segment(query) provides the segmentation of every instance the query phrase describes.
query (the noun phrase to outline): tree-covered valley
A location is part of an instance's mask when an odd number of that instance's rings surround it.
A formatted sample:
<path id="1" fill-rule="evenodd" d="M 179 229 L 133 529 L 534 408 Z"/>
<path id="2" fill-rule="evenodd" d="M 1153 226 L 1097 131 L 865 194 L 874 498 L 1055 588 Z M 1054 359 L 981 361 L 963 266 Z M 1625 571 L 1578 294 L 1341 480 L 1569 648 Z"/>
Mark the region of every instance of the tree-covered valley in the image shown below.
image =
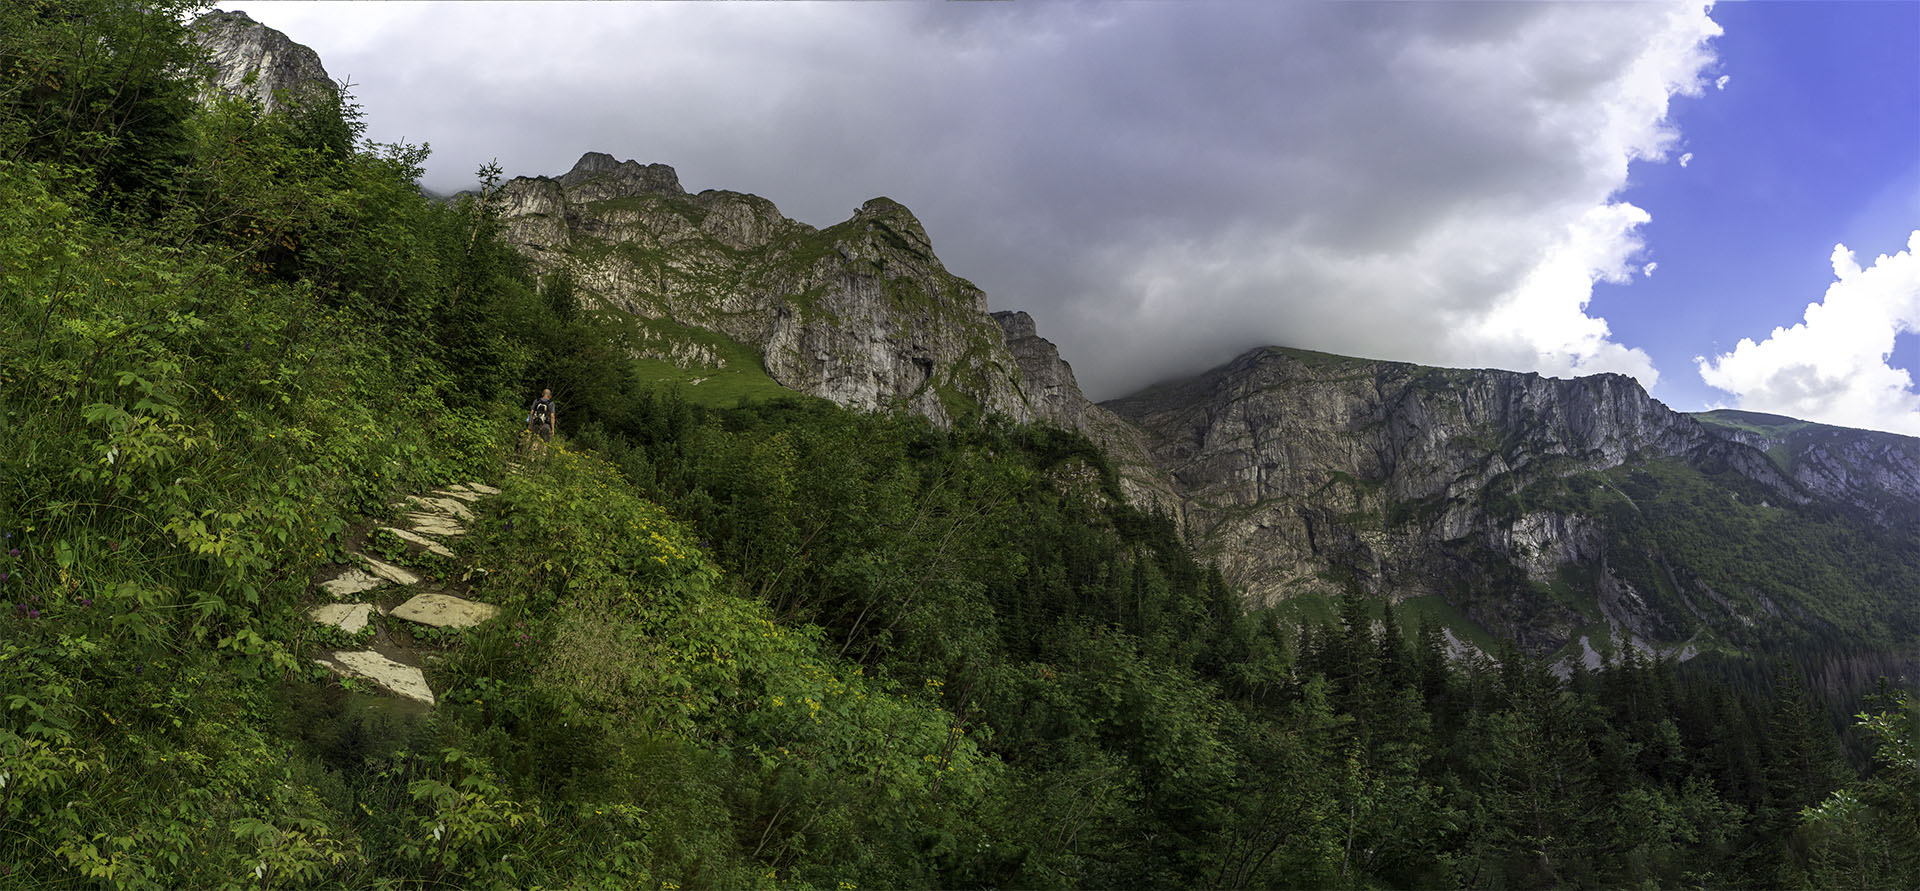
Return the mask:
<path id="1" fill-rule="evenodd" d="M 1145 447 L 996 409 L 1007 393 L 984 346 L 895 404 L 853 408 L 776 383 L 767 357 L 717 328 L 683 335 L 695 360 L 636 346 L 679 322 L 635 318 L 556 263 L 528 254 L 495 168 L 478 193 L 442 202 L 419 189 L 425 146 L 369 144 L 350 96 L 314 93 L 277 108 L 204 90 L 190 3 L 27 0 L 0 6 L 0 764 L 0 888 L 169 888 L 1906 887 L 1920 886 L 1920 715 L 1907 677 L 1916 635 L 1912 527 L 1828 500 L 1787 501 L 1726 451 L 1601 467 L 1506 462 L 1473 511 L 1601 516 L 1611 566 L 1692 651 L 1618 643 L 1588 662 L 1527 642 L 1486 617 L 1531 602 L 1577 633 L 1601 582 L 1572 573 L 1542 586 L 1463 541 L 1457 566 L 1489 566 L 1452 599 L 1389 597 L 1339 558 L 1294 597 L 1249 599 L 1183 520 L 1141 498 Z M 465 631 L 376 622 L 423 670 L 436 702 L 414 706 L 314 662 L 353 641 L 308 617 L 331 579 L 406 496 L 467 480 L 495 485 L 447 560 L 403 555 L 500 611 Z M 845 231 L 780 233 L 753 288 L 818 284 L 799 260 L 896 265 L 913 228 L 878 203 Z M 1357 478 L 1323 498 L 1366 535 L 1441 523 L 1449 496 L 1392 500 Z M 561 432 L 543 456 L 521 454 L 526 402 L 546 386 L 561 403 Z M 1764 624 L 1688 611 L 1708 591 L 1781 604 Z M 822 290 L 797 344 L 844 317 Z M 661 285 L 661 306 L 699 300 L 698 288 Z M 966 295 L 942 269 L 927 289 Z M 714 265 L 752 251 L 720 245 Z M 909 307 L 919 291 L 878 293 Z"/>

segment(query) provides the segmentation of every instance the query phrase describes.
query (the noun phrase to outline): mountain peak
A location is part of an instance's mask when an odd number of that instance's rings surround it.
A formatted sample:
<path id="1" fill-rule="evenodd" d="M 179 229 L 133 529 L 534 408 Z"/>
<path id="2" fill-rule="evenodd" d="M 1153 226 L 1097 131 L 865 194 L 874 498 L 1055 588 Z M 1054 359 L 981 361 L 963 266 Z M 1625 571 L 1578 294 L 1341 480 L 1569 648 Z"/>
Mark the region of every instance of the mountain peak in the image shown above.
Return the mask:
<path id="1" fill-rule="evenodd" d="M 907 207 L 892 199 L 883 196 L 870 199 L 856 212 L 855 219 L 877 225 L 900 236 L 911 248 L 929 256 L 933 255 L 931 241 L 920 221 Z"/>
<path id="2" fill-rule="evenodd" d="M 644 165 L 632 160 L 621 161 L 604 152 L 590 151 L 583 154 L 570 171 L 557 179 L 562 185 L 569 188 L 590 181 L 603 180 L 613 187 L 611 197 L 625 197 L 648 193 L 678 195 L 686 194 L 678 179 L 677 172 L 669 165 L 656 163 Z"/>
<path id="3" fill-rule="evenodd" d="M 280 31 L 257 22 L 241 11 L 228 12 L 215 9 L 202 14 L 191 24 L 195 40 L 209 55 L 207 95 L 228 94 L 254 99 L 269 111 L 284 108 L 287 101 L 302 102 L 317 98 L 331 99 L 339 91 L 314 50 L 294 41 Z"/>

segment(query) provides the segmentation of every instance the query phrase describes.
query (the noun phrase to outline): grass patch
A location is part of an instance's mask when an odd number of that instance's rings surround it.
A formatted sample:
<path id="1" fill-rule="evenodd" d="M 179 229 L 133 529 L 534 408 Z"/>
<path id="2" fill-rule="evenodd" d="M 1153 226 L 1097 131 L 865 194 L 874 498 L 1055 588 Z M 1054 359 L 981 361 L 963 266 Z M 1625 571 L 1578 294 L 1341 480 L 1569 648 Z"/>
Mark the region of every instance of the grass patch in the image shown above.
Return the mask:
<path id="1" fill-rule="evenodd" d="M 1422 621 L 1431 620 L 1437 625 L 1452 632 L 1455 637 L 1489 654 L 1499 652 L 1500 640 L 1439 595 L 1426 595 L 1401 601 L 1397 606 L 1402 627 L 1418 630 Z"/>
<path id="2" fill-rule="evenodd" d="M 601 314 L 602 321 L 624 322 L 629 328 L 627 343 L 631 349 L 667 352 L 678 343 L 701 349 L 718 359 L 717 366 L 684 367 L 664 358 L 632 359 L 636 382 L 646 387 L 678 386 L 688 401 L 710 408 L 727 408 L 801 395 L 773 380 L 766 371 L 759 352 L 716 331 L 679 324 L 667 319 L 646 319 L 611 312 Z"/>
<path id="3" fill-rule="evenodd" d="M 1319 593 L 1304 593 L 1273 601 L 1267 608 L 1270 613 L 1286 624 L 1305 622 L 1334 625 L 1339 622 L 1339 603 L 1335 597 Z"/>
<path id="4" fill-rule="evenodd" d="M 1710 426 L 1737 430 L 1774 438 L 1781 438 L 1791 433 L 1809 428 L 1824 426 L 1788 417 L 1761 413 L 1724 409 L 1693 414 L 1694 419 Z"/>

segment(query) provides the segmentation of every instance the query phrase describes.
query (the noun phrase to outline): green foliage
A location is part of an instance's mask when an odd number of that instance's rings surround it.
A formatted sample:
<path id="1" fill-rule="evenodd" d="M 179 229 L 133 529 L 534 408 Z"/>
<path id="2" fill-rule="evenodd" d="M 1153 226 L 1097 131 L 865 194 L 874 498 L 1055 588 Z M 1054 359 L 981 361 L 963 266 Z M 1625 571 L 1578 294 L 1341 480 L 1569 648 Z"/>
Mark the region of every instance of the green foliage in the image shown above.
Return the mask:
<path id="1" fill-rule="evenodd" d="M 1733 644 L 1754 653 L 1781 653 L 1845 640 L 1847 648 L 1892 651 L 1920 625 L 1920 607 L 1896 593 L 1920 587 L 1920 557 L 1907 542 L 1906 531 L 1877 524 L 1872 518 L 1829 503 L 1797 505 L 1732 471 L 1695 468 L 1679 461 L 1652 461 L 1537 483 L 1514 498 L 1524 508 L 1580 514 L 1600 520 L 1608 531 L 1608 569 L 1646 598 L 1672 644 L 1692 637 L 1699 613 L 1727 615 L 1718 625 Z M 1792 623 L 1771 620 L 1783 614 L 1796 617 Z"/>
<path id="2" fill-rule="evenodd" d="M 0 6 L 0 160 L 53 165 L 99 191 L 96 196 L 115 207 L 147 213 L 161 206 L 172 189 L 174 174 L 191 152 L 186 126 L 196 86 L 190 76 L 201 55 L 187 38 L 184 21 L 205 3 L 183 0 L 129 4 L 106 0 L 24 0 Z"/>
<path id="3" fill-rule="evenodd" d="M 1817 807 L 1807 807 L 1801 814 L 1807 851 L 1803 881 L 1813 887 L 1902 888 L 1920 884 L 1920 707 L 1908 693 L 1881 693 L 1878 712 L 1859 714 L 1859 725 L 1876 743 L 1874 775 L 1854 787 L 1835 792 Z"/>

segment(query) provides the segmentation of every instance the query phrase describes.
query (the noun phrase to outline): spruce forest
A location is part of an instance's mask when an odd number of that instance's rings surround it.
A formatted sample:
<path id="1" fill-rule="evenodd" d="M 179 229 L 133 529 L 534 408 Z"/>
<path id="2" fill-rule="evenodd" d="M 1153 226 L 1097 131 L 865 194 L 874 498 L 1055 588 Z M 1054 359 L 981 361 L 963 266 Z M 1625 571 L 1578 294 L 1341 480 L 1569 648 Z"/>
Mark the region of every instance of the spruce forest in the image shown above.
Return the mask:
<path id="1" fill-rule="evenodd" d="M 1172 521 L 1128 506 L 1109 458 L 1080 434 L 974 414 L 943 428 L 904 412 L 855 412 L 812 397 L 750 392 L 710 401 L 626 358 L 622 321 L 583 305 L 565 276 L 537 277 L 504 242 L 488 193 L 439 202 L 419 189 L 425 146 L 369 144 L 350 98 L 269 112 L 243 98 L 202 96 L 184 2 L 14 0 L 0 5 L 0 736 L 0 888 L 959 888 L 1920 887 L 1920 708 L 1895 682 L 1862 692 L 1818 688 L 1790 652 L 1770 661 L 1647 659 L 1629 647 L 1599 670 L 1556 668 L 1513 647 L 1453 655 L 1439 626 L 1353 593 L 1316 618 L 1252 608 L 1183 542 Z M 438 572 L 500 612 L 468 630 L 388 628 L 422 655 L 435 705 L 417 708 L 332 674 L 314 656 L 355 641 L 308 618 L 321 579 L 408 495 L 467 480 L 498 485 Z M 562 432 L 543 458 L 515 458 L 527 400 L 549 385 L 562 404 Z"/>

